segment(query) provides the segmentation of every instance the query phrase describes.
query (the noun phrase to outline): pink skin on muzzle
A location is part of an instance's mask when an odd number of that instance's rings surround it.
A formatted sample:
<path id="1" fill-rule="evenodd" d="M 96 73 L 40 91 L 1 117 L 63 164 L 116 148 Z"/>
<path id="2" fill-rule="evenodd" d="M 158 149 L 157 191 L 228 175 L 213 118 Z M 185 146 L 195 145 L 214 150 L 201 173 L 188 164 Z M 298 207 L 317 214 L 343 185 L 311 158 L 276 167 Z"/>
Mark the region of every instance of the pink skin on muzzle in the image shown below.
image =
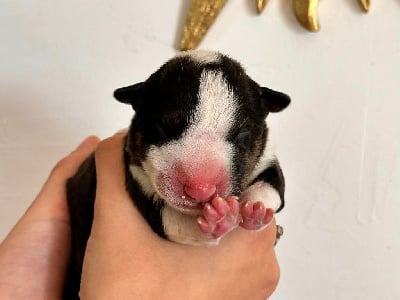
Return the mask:
<path id="1" fill-rule="evenodd" d="M 193 165 L 178 164 L 175 168 L 175 172 L 174 176 L 178 179 L 178 183 L 182 186 L 183 194 L 186 197 L 197 203 L 209 202 L 214 194 L 224 195 L 227 193 L 228 179 L 226 168 L 214 160 L 207 160 L 209 161 L 198 162 Z"/>
<path id="2" fill-rule="evenodd" d="M 196 209 L 201 208 L 203 204 L 210 201 L 215 195 L 219 195 L 223 197 L 227 196 L 229 188 L 229 182 L 226 168 L 219 163 L 216 163 L 214 159 L 202 162 L 196 161 L 197 163 L 185 164 L 181 162 L 170 168 L 170 172 L 167 174 L 160 174 L 157 184 L 161 193 L 166 196 L 166 200 L 176 207 L 184 209 Z"/>
<path id="3" fill-rule="evenodd" d="M 184 191 L 187 196 L 197 202 L 207 202 L 216 192 L 216 185 L 212 183 L 210 183 L 206 180 L 197 180 L 194 182 L 187 182 L 184 186 Z"/>

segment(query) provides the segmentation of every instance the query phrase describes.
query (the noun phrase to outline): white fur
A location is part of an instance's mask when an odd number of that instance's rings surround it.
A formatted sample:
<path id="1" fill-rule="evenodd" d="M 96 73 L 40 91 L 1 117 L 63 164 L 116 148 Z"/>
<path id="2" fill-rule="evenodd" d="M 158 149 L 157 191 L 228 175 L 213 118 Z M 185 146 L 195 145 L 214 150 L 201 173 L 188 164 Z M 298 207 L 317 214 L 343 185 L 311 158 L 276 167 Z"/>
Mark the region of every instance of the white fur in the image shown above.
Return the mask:
<path id="1" fill-rule="evenodd" d="M 218 52 L 212 51 L 203 50 L 199 50 L 193 51 L 195 50 L 191 50 L 187 51 L 181 52 L 176 55 L 176 57 L 191 57 L 189 58 L 199 64 L 206 64 L 219 62 L 220 58 L 220 54 Z"/>
<path id="2" fill-rule="evenodd" d="M 215 132 L 221 135 L 221 137 L 225 137 L 234 122 L 238 104 L 233 92 L 229 87 L 226 81 L 221 73 L 213 71 L 203 71 L 200 78 L 199 95 L 199 105 L 195 115 L 196 125 L 196 131 L 207 132 Z"/>
<path id="3" fill-rule="evenodd" d="M 168 206 L 165 206 L 162 211 L 162 218 L 165 232 L 169 239 L 178 243 L 184 244 L 195 245 L 217 245 L 220 239 L 208 238 L 205 234 L 201 232 L 196 221 L 197 216 L 183 214 L 177 210 L 172 208 Z"/>
<path id="4" fill-rule="evenodd" d="M 237 108 L 237 102 L 235 97 L 233 91 L 229 89 L 228 85 L 221 73 L 210 71 L 203 71 L 200 80 L 199 95 L 198 93 L 199 102 L 194 115 L 193 124 L 183 134 L 179 141 L 175 141 L 161 146 L 151 146 L 143 163 L 143 167 L 153 183 L 157 182 L 157 175 L 171 173 L 171 169 L 179 162 L 188 168 L 189 174 L 191 169 L 195 171 L 198 166 L 206 161 L 212 160 L 225 167 L 228 172 L 232 172 L 230 163 L 233 150 L 231 145 L 225 141 L 226 136 L 234 121 Z M 168 182 L 168 177 L 164 183 L 164 194 L 160 193 L 160 189 L 155 186 L 157 190 L 166 201 L 175 201 L 184 202 L 180 195 L 174 195 L 173 191 L 168 189 L 168 185 L 172 186 L 172 182 Z"/>
<path id="5" fill-rule="evenodd" d="M 244 191 L 240 197 L 243 200 L 261 201 L 268 208 L 270 208 L 276 211 L 280 207 L 281 203 L 281 199 L 278 192 L 269 184 L 263 181 L 260 181 L 250 186 Z M 275 148 L 271 141 L 267 138 L 264 150 L 257 164 L 254 169 L 250 178 L 250 182 L 256 178 L 266 169 L 270 166 L 272 162 L 276 160 Z"/>
<path id="6" fill-rule="evenodd" d="M 142 185 L 146 187 L 147 192 L 151 192 L 150 182 L 156 183 L 159 174 L 170 174 L 174 166 L 179 163 L 183 163 L 185 167 L 194 171 L 203 163 L 212 160 L 224 167 L 230 175 L 231 169 L 232 145 L 226 142 L 226 137 L 235 119 L 235 113 L 238 104 L 234 94 L 221 74 L 213 71 L 205 71 L 201 74 L 198 98 L 199 102 L 193 117 L 193 123 L 179 140 L 160 146 L 153 146 L 149 149 L 146 159 L 143 163 L 143 167 L 150 180 L 144 180 L 145 174 L 139 172 L 134 168 L 130 170 L 137 175 L 133 177 L 140 181 Z M 162 217 L 164 228 L 168 238 L 179 243 L 195 245 L 217 245 L 220 239 L 207 238 L 199 229 L 196 220 L 197 216 L 185 214 L 167 204 L 162 211 Z M 159 188 L 154 184 L 155 190 L 170 204 L 179 203 L 190 204 L 188 200 L 182 199 L 181 195 L 176 195 L 172 189 L 167 188 L 173 184 L 168 177 L 164 179 L 164 194 L 160 193 Z M 211 56 L 204 55 L 202 61 L 205 56 L 211 61 Z M 196 56 L 198 60 L 200 56 Z"/>
<path id="7" fill-rule="evenodd" d="M 151 197 L 155 194 L 155 191 L 153 186 L 149 178 L 144 171 L 140 166 L 132 165 L 130 165 L 129 168 L 133 178 L 138 182 L 142 190 L 145 195 L 146 196 L 150 198 Z"/>
<path id="8" fill-rule="evenodd" d="M 173 168 L 178 164 L 183 164 L 189 173 L 191 169 L 195 171 L 203 163 L 211 160 L 216 162 L 225 168 L 229 175 L 232 171 L 231 160 L 233 149 L 231 144 L 226 141 L 226 137 L 236 118 L 235 114 L 238 104 L 235 96 L 221 73 L 214 71 L 202 71 L 198 95 L 199 103 L 193 116 L 192 124 L 183 134 L 179 141 L 174 141 L 161 146 L 151 146 L 147 153 L 146 159 L 143 163 L 143 168 L 135 166 L 130 166 L 130 170 L 133 176 L 140 184 L 146 196 L 152 196 L 156 192 L 171 205 L 165 205 L 161 213 L 165 232 L 169 239 L 178 243 L 196 245 L 218 245 L 219 239 L 209 238 L 200 231 L 196 220 L 197 216 L 184 213 L 170 206 L 177 203 L 183 203 L 190 206 L 190 201 L 182 198 L 182 195 L 177 195 L 173 189 Z M 275 210 L 279 208 L 281 203 L 279 193 L 266 182 L 257 182 L 246 190 L 240 197 L 245 200 L 262 201 L 267 207 Z M 258 176 L 276 158 L 273 149 L 268 141 L 261 157 L 252 174 L 252 180 Z M 188 55 L 199 63 L 208 63 L 219 59 L 219 55 L 212 52 L 183 52 L 181 56 Z M 167 175 L 162 177 L 163 192 L 162 194 L 156 180 L 160 180 L 160 175 Z"/>
<path id="9" fill-rule="evenodd" d="M 270 208 L 276 211 L 280 207 L 281 203 L 281 199 L 278 193 L 275 188 L 274 188 L 269 184 L 263 181 L 260 181 L 250 186 L 241 194 L 240 198 L 245 201 L 247 200 L 251 200 L 255 202 L 260 201 L 264 204 L 266 208 Z"/>

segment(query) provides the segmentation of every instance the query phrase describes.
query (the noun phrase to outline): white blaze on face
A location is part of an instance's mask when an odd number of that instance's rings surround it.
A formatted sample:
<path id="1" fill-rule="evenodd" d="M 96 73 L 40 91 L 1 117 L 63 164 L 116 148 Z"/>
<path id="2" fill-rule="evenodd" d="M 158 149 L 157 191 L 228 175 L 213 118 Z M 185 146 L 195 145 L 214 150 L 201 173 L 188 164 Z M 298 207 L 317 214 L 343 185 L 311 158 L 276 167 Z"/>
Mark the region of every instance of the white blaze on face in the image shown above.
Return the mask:
<path id="1" fill-rule="evenodd" d="M 230 184 L 232 145 L 225 140 L 234 121 L 238 103 L 235 96 L 220 72 L 204 71 L 201 75 L 198 96 L 199 101 L 193 117 L 193 122 L 185 131 L 180 139 L 161 146 L 151 146 L 142 165 L 158 193 L 173 206 L 185 210 L 199 207 L 196 202 L 206 201 L 207 193 L 214 193 L 210 187 L 215 187 L 215 192 L 223 195 L 229 192 Z"/>

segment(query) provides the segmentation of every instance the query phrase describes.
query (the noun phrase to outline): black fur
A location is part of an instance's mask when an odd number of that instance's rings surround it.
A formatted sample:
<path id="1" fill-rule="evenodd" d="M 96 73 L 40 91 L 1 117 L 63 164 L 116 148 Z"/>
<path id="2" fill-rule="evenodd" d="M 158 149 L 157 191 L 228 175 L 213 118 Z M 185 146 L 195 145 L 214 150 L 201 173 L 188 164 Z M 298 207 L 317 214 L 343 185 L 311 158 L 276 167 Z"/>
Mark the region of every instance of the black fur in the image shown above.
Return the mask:
<path id="1" fill-rule="evenodd" d="M 70 214 L 71 230 L 72 239 L 71 240 L 71 251 L 70 262 L 65 285 L 63 299 L 70 300 L 80 299 L 78 295 L 79 291 L 82 267 L 87 241 L 89 237 L 93 220 L 94 202 L 96 190 L 96 171 L 94 157 L 93 153 L 80 167 L 75 175 L 68 180 L 66 189 Z"/>
<path id="2" fill-rule="evenodd" d="M 67 196 L 70 214 L 71 226 L 71 251 L 70 262 L 65 285 L 63 299 L 73 300 L 78 299 L 82 268 L 85 251 L 92 225 L 93 218 L 94 204 L 96 193 L 96 170 L 94 154 L 91 154 L 80 167 L 75 175 L 68 180 L 67 185 Z M 135 205 L 150 225 L 155 233 L 164 238 L 166 238 L 162 225 L 161 214 L 163 203 L 150 201 L 142 192 L 136 181 L 134 181 L 129 171 L 129 153 L 122 150 L 125 168 L 125 185 L 131 199 L 135 199 Z M 124 144 L 126 146 L 126 138 Z"/>
<path id="3" fill-rule="evenodd" d="M 120 102 L 131 104 L 136 113 L 132 121 L 125 143 L 123 152 L 125 165 L 126 187 L 136 206 L 152 228 L 160 236 L 166 238 L 161 217 L 161 211 L 164 205 L 164 201 L 155 201 L 146 197 L 137 182 L 133 179 L 129 170 L 129 165 L 140 166 L 150 146 L 158 146 L 180 138 L 185 129 L 193 123 L 193 114 L 198 103 L 199 79 L 204 70 L 221 72 L 240 103 L 236 116 L 236 122 L 229 133 L 227 142 L 233 144 L 235 149 L 233 160 L 232 190 L 231 194 L 239 195 L 250 184 L 256 181 L 266 181 L 278 191 L 283 203 L 284 189 L 284 177 L 277 161 L 261 173 L 253 182 L 249 182 L 249 176 L 263 151 L 269 133 L 264 121 L 269 112 L 279 112 L 290 103 L 289 97 L 281 93 L 260 86 L 247 75 L 239 63 L 222 55 L 217 63 L 200 64 L 184 56 L 170 60 L 144 82 L 118 89 L 113 94 Z M 81 271 L 86 244 L 91 230 L 96 186 L 96 172 L 93 154 L 82 165 L 75 176 L 68 180 L 67 195 L 71 218 L 72 240 L 71 261 L 64 293 L 64 299 L 78 299 Z"/>
<path id="4" fill-rule="evenodd" d="M 142 192 L 140 187 L 136 181 L 132 177 L 128 167 L 129 163 L 129 156 L 128 152 L 124 152 L 125 172 L 126 188 L 131 198 L 131 199 L 135 199 L 135 204 L 138 209 L 149 224 L 155 233 L 164 238 L 166 237 L 162 223 L 161 214 L 161 210 L 164 205 L 164 202 L 158 201 L 153 201 L 153 199 L 148 199 Z"/>

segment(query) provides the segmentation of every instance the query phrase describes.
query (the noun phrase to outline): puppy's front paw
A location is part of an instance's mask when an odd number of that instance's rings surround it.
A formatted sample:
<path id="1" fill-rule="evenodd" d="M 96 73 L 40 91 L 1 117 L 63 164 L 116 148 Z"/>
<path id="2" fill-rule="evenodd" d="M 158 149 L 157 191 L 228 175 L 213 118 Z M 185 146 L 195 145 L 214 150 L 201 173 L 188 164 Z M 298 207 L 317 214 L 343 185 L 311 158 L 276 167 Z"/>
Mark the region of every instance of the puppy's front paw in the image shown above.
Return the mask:
<path id="1" fill-rule="evenodd" d="M 197 220 L 199 228 L 202 232 L 216 239 L 224 235 L 236 227 L 237 227 L 239 218 L 239 207 L 238 198 L 234 196 L 230 197 L 226 200 L 216 195 L 209 203 L 206 203 L 203 209 L 203 216 L 199 217 Z"/>
<path id="2" fill-rule="evenodd" d="M 250 230 L 257 230 L 267 225 L 272 221 L 274 214 L 274 210 L 269 208 L 265 208 L 264 204 L 262 202 L 244 201 L 240 206 L 240 212 L 242 219 L 239 225 L 244 228 Z"/>

